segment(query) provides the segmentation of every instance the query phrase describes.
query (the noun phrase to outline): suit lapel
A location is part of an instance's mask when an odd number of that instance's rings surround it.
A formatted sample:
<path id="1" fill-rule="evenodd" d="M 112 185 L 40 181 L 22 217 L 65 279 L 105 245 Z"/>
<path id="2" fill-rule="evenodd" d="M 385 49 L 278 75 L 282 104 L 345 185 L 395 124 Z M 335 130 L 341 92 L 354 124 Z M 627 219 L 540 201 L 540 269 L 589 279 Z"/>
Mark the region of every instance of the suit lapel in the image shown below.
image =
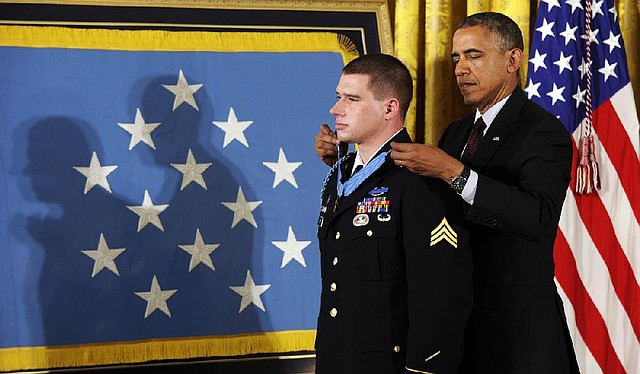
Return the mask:
<path id="1" fill-rule="evenodd" d="M 443 140 L 440 142 L 439 147 L 448 154 L 456 159 L 460 159 L 462 152 L 470 133 L 473 123 L 474 115 L 469 115 L 453 123 L 442 137 Z"/>
<path id="2" fill-rule="evenodd" d="M 500 111 L 489 128 L 489 129 L 480 142 L 477 150 L 473 158 L 470 163 L 474 166 L 481 166 L 486 165 L 494 154 L 509 137 L 514 131 L 517 119 L 524 103 L 525 97 L 524 92 L 517 87 L 505 105 Z"/>

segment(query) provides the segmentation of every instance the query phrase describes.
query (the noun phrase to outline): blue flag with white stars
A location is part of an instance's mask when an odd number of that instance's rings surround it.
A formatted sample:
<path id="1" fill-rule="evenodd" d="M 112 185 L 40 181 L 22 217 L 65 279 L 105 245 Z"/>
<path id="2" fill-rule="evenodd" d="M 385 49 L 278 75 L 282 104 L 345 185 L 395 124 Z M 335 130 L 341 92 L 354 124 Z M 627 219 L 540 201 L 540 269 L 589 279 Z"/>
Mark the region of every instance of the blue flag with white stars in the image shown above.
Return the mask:
<path id="1" fill-rule="evenodd" d="M 15 348 L 50 347 L 75 347 L 154 341 L 182 344 L 188 352 L 190 339 L 238 336 L 241 343 L 228 342 L 193 355 L 229 355 L 252 354 L 251 338 L 282 332 L 289 333 L 272 347 L 262 341 L 258 353 L 312 349 L 319 301 L 320 281 L 315 222 L 319 211 L 319 191 L 327 169 L 317 158 L 312 143 L 320 123 L 327 122 L 344 57 L 337 51 L 284 52 L 141 51 L 15 46 L 2 46 L 0 76 L 4 89 L 0 91 L 0 236 L 3 245 L 0 260 L 0 352 Z M 158 359 L 187 358 L 191 355 L 176 352 L 152 357 Z M 81 360 L 79 364 L 93 365 L 117 360 Z M 67 365 L 48 361 L 48 366 Z"/>

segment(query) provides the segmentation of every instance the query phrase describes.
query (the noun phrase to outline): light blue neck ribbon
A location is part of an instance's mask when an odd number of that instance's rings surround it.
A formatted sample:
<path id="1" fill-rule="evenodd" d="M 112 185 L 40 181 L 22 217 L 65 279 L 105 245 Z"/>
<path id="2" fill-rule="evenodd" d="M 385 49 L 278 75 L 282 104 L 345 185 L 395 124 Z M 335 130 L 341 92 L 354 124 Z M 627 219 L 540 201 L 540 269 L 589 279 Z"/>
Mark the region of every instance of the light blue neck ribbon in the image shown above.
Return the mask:
<path id="1" fill-rule="evenodd" d="M 339 166 L 340 160 L 338 160 L 338 172 L 337 189 L 338 197 L 348 196 L 365 180 L 373 173 L 381 167 L 384 162 L 387 155 L 390 151 L 388 151 L 380 154 L 370 161 L 361 169 L 353 175 L 344 183 L 342 183 L 342 174 L 340 164 Z"/>

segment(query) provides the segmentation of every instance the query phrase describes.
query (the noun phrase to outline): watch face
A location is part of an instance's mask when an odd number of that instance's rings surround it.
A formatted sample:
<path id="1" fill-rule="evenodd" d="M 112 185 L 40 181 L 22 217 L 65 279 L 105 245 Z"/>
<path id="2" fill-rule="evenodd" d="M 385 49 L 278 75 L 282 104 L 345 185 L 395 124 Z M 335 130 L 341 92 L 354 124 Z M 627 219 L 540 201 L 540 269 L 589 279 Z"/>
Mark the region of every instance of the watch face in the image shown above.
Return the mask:
<path id="1" fill-rule="evenodd" d="M 460 175 L 454 176 L 451 181 L 451 185 L 454 190 L 459 194 L 461 194 L 467 182 L 468 178 L 470 174 L 470 169 L 466 166 L 465 166 L 462 171 Z"/>
<path id="2" fill-rule="evenodd" d="M 462 176 L 458 176 L 453 179 L 452 184 L 453 189 L 458 193 L 462 193 L 462 192 L 467 181 L 468 180 L 464 177 Z"/>

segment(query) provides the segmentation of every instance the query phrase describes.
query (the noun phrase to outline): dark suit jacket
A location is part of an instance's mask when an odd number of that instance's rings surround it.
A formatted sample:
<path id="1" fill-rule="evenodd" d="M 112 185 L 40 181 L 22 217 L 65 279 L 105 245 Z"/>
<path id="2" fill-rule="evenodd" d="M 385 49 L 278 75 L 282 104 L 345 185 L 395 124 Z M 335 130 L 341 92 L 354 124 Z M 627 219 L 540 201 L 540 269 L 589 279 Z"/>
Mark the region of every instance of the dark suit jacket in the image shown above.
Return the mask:
<path id="1" fill-rule="evenodd" d="M 572 158 L 572 145 L 570 136 L 557 118 L 528 99 L 523 91 L 517 88 L 499 113 L 480 143 L 477 151 L 468 166 L 480 175 L 473 206 L 465 203 L 467 224 L 471 234 L 471 243 L 474 261 L 474 280 L 475 302 L 469 327 L 466 348 L 465 373 L 562 373 L 577 372 L 577 364 L 562 305 L 554 281 L 553 247 L 562 206 L 569 181 Z M 473 122 L 474 116 L 470 115 L 450 125 L 441 138 L 439 147 L 451 155 L 459 159 Z"/>
<path id="2" fill-rule="evenodd" d="M 351 195 L 340 198 L 335 210 L 337 171 L 330 172 L 323 190 L 318 234 L 321 254 L 322 290 L 316 342 L 316 369 L 318 374 L 381 374 L 404 373 L 405 367 L 422 372 L 457 373 L 462 358 L 464 331 L 472 303 L 472 260 L 468 243 L 468 235 L 460 226 L 462 213 L 458 198 L 448 185 L 440 180 L 421 177 L 395 165 L 388 155 L 385 163 L 359 186 Z M 354 153 L 341 163 L 344 175 L 349 173 L 354 161 Z M 392 139 L 399 142 L 410 142 L 408 134 L 404 130 Z M 444 218 L 449 224 L 448 234 L 436 229 L 443 226 Z M 381 152 L 390 150 L 387 143 Z"/>

